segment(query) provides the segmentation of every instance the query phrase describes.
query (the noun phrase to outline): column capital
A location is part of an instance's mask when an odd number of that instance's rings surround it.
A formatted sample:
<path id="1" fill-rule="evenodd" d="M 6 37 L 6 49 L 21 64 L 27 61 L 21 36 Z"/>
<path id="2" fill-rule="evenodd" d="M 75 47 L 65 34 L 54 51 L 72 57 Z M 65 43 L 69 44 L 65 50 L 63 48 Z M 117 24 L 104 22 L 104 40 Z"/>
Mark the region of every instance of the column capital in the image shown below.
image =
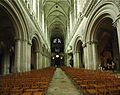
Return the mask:
<path id="1" fill-rule="evenodd" d="M 112 27 L 113 25 L 113 27 L 117 27 L 117 24 L 120 19 L 120 14 L 118 14 L 117 17 L 113 23 Z"/>
<path id="2" fill-rule="evenodd" d="M 82 46 L 84 49 L 86 47 L 86 43 L 83 43 Z"/>
<path id="3" fill-rule="evenodd" d="M 29 40 L 23 39 L 20 41 L 27 42 Z"/>
<path id="4" fill-rule="evenodd" d="M 32 46 L 32 42 L 30 41 L 28 41 L 28 43 L 31 47 Z"/>
<path id="5" fill-rule="evenodd" d="M 84 44 L 89 44 L 89 45 L 93 44 L 97 44 L 99 42 L 96 40 L 92 40 L 94 41 L 89 41 Z"/>
<path id="6" fill-rule="evenodd" d="M 43 53 L 39 50 L 34 51 L 37 53 Z"/>
<path id="7" fill-rule="evenodd" d="M 15 36 L 14 41 L 21 41 L 21 39 L 20 38 L 16 38 Z"/>
<path id="8" fill-rule="evenodd" d="M 73 52 L 76 53 L 80 53 L 82 51 L 75 51 L 77 52 Z"/>
<path id="9" fill-rule="evenodd" d="M 73 54 L 76 54 L 82 52 L 80 51 L 74 51 Z M 71 56 L 71 55 L 70 54 L 70 56 Z"/>

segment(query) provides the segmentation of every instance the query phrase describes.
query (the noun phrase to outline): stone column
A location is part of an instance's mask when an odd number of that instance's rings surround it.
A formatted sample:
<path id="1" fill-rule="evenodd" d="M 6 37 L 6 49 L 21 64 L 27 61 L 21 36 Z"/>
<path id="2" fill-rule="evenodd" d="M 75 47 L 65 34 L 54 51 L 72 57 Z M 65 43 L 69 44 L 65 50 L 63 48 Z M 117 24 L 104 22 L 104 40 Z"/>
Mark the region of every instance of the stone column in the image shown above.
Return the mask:
<path id="1" fill-rule="evenodd" d="M 46 63 L 47 67 L 49 67 L 48 58 L 48 54 L 46 57 Z"/>
<path id="2" fill-rule="evenodd" d="M 46 61 L 45 59 L 46 67 L 48 67 L 48 57 L 46 55 L 45 57 Z"/>
<path id="3" fill-rule="evenodd" d="M 45 67 L 48 67 L 47 58 L 48 60 L 48 54 L 47 56 L 48 53 L 46 49 L 45 50 Z"/>
<path id="4" fill-rule="evenodd" d="M 76 0 L 74 0 L 74 26 L 76 24 L 77 18 L 77 4 Z"/>
<path id="5" fill-rule="evenodd" d="M 48 67 L 47 58 L 47 56 L 45 56 L 45 61 L 46 67 Z"/>
<path id="6" fill-rule="evenodd" d="M 74 52 L 73 59 L 74 57 L 74 66 L 75 68 L 79 68 L 79 52 Z"/>
<path id="7" fill-rule="evenodd" d="M 118 28 L 117 29 L 118 42 L 119 48 L 119 53 L 118 57 L 116 61 L 116 66 L 118 71 L 120 71 L 120 62 L 119 64 L 120 60 L 120 16 L 119 14 L 118 18 L 114 24 L 114 27 Z"/>
<path id="8" fill-rule="evenodd" d="M 76 55 L 75 54 L 77 53 L 73 53 L 73 60 L 74 66 L 72 66 L 76 68 Z"/>
<path id="9" fill-rule="evenodd" d="M 71 37 L 70 32 L 70 16 L 68 16 L 68 20 L 69 19 L 67 23 L 67 38 L 69 41 L 70 35 Z"/>
<path id="10" fill-rule="evenodd" d="M 45 68 L 45 57 L 43 53 L 42 56 L 42 68 Z"/>
<path id="11" fill-rule="evenodd" d="M 67 52 L 66 57 L 66 63 L 67 61 L 66 66 L 70 66 L 70 56 Z"/>
<path id="12" fill-rule="evenodd" d="M 41 51 L 41 62 L 40 60 L 41 63 L 40 65 L 42 69 L 43 67 L 43 55 Z"/>
<path id="13" fill-rule="evenodd" d="M 46 61 L 47 67 L 49 67 L 48 58 L 48 56 L 46 56 Z"/>
<path id="14" fill-rule="evenodd" d="M 88 60 L 87 56 L 88 58 L 87 53 L 87 46 L 85 42 L 84 44 L 82 44 L 83 49 L 84 53 L 83 51 L 84 55 L 83 53 L 84 57 L 83 61 L 84 59 L 84 63 L 85 67 L 84 65 L 85 69 L 89 69 L 89 66 L 87 58 Z"/>
<path id="15" fill-rule="evenodd" d="M 31 49 L 32 43 L 30 42 L 28 42 L 27 47 L 27 71 L 31 71 Z"/>
<path id="16" fill-rule="evenodd" d="M 36 69 L 39 69 L 39 62 L 38 64 L 39 60 L 38 62 L 39 58 L 39 51 L 36 51 Z"/>
<path id="17" fill-rule="evenodd" d="M 73 27 L 72 26 L 73 22 L 72 17 L 73 10 L 70 10 L 70 14 L 69 19 L 70 20 L 69 23 L 69 29 L 70 27 L 69 32 L 69 36 L 71 32 Z"/>
<path id="18" fill-rule="evenodd" d="M 40 51 L 39 49 L 38 54 L 38 67 L 36 68 L 41 69 L 42 67 L 42 57 L 41 59 L 42 55 Z"/>
<path id="19" fill-rule="evenodd" d="M 27 44 L 27 40 L 23 40 L 21 46 L 21 63 L 20 68 L 21 72 L 23 72 L 27 71 L 27 64 L 28 66 L 27 60 L 27 56 L 31 56 L 27 54 L 27 46 L 28 48 Z"/>
<path id="20" fill-rule="evenodd" d="M 93 54 L 92 55 L 93 62 L 92 60 L 93 64 L 92 66 L 91 66 L 93 70 L 96 70 L 98 67 L 98 56 L 97 45 L 97 41 L 93 41 L 92 43 L 91 41 L 92 51 Z"/>
<path id="21" fill-rule="evenodd" d="M 118 39 L 119 51 L 120 49 L 120 19 L 119 19 L 114 23 L 114 27 L 118 28 L 117 29 L 117 33 Z"/>
<path id="22" fill-rule="evenodd" d="M 92 55 L 93 57 L 92 49 L 91 42 L 87 42 L 86 45 L 87 43 L 87 57 L 88 69 L 91 69 L 93 64 L 93 62 Z"/>
<path id="23" fill-rule="evenodd" d="M 21 62 L 20 59 L 21 59 L 20 52 L 21 46 L 21 42 L 18 38 L 15 42 L 15 54 L 14 67 L 14 72 L 20 72 L 20 66 Z"/>
<path id="24" fill-rule="evenodd" d="M 44 11 L 42 11 L 42 29 L 44 34 L 44 27 L 45 29 L 44 24 L 44 18 L 45 14 L 44 16 Z"/>
<path id="25" fill-rule="evenodd" d="M 43 56 L 44 60 L 44 68 L 46 68 L 46 56 L 45 55 Z"/>
<path id="26" fill-rule="evenodd" d="M 4 59 L 3 60 L 4 64 L 3 62 L 4 66 L 2 67 L 4 68 L 3 73 L 4 75 L 9 74 L 10 66 L 10 57 L 8 51 L 6 50 L 3 57 Z M 13 63 L 11 67 L 12 69 L 12 73 L 14 71 L 13 66 L 14 68 L 14 64 Z"/>
<path id="27" fill-rule="evenodd" d="M 98 58 L 97 51 L 97 45 L 96 41 L 90 41 L 86 43 L 86 51 L 85 49 L 86 55 L 87 69 L 94 69 L 92 70 L 97 69 L 97 62 Z"/>
<path id="28" fill-rule="evenodd" d="M 43 65 L 42 58 L 42 53 L 40 51 L 39 56 L 40 60 L 39 58 L 39 65 L 40 63 L 39 67 L 42 68 L 42 63 Z"/>

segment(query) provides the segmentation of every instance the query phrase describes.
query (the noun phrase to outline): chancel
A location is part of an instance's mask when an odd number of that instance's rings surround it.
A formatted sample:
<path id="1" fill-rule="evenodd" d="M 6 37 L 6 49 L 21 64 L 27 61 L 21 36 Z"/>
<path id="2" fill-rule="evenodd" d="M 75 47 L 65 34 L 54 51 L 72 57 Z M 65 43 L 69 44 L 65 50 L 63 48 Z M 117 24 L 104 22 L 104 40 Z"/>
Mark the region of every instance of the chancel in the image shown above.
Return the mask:
<path id="1" fill-rule="evenodd" d="M 120 95 L 120 0 L 0 0 L 0 95 Z"/>

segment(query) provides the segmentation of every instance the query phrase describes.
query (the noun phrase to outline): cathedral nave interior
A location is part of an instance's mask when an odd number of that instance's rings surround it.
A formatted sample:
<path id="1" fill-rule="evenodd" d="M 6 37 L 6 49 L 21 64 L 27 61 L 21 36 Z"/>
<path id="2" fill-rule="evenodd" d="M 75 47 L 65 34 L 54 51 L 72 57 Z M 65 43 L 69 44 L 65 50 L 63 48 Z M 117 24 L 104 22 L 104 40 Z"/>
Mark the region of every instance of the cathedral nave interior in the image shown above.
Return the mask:
<path id="1" fill-rule="evenodd" d="M 0 95 L 55 95 L 116 95 L 120 95 L 120 0 L 0 0 Z"/>

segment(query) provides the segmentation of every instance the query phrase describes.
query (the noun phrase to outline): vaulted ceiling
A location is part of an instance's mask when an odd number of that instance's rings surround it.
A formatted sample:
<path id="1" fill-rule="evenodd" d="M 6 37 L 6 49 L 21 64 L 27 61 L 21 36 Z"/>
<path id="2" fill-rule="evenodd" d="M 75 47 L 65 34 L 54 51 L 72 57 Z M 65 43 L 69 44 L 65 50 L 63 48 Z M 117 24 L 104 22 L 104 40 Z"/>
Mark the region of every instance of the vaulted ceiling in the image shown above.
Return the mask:
<path id="1" fill-rule="evenodd" d="M 71 0 L 44 0 L 43 4 L 44 4 L 45 21 L 47 24 L 47 31 L 50 33 L 48 33 L 50 37 L 50 38 L 56 36 L 62 36 L 64 38 L 66 34 L 67 25 L 69 16 L 69 12 L 71 4 Z"/>

